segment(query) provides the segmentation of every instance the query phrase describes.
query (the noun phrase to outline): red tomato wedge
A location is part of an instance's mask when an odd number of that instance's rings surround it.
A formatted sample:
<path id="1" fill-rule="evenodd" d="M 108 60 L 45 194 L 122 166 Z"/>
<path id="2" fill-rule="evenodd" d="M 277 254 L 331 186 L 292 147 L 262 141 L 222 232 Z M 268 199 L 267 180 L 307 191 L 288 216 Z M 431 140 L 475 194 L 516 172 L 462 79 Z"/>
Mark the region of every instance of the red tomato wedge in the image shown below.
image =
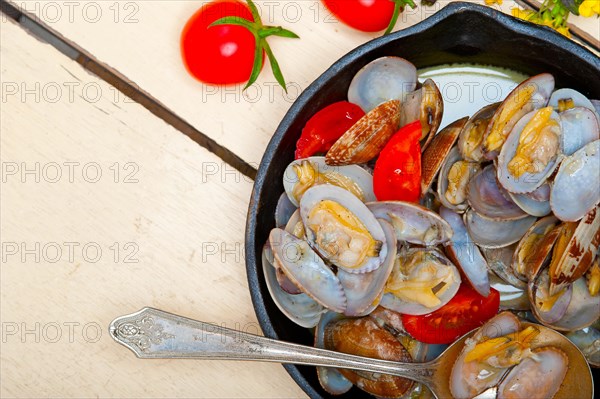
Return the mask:
<path id="1" fill-rule="evenodd" d="M 462 283 L 456 295 L 443 307 L 431 313 L 419 316 L 402 315 L 402 322 L 407 332 L 414 338 L 422 342 L 434 344 L 449 344 L 468 332 L 482 325 L 498 313 L 500 298 L 498 291 L 492 288 L 487 298 L 482 296 L 466 283 Z"/>
<path id="2" fill-rule="evenodd" d="M 306 124 L 298 141 L 295 154 L 295 159 L 305 158 L 313 155 L 317 153 L 328 151 L 338 138 L 342 136 L 352 125 L 365 115 L 364 111 L 357 105 L 346 101 L 340 101 L 332 104 L 322 109 L 312 116 Z"/>
<path id="3" fill-rule="evenodd" d="M 378 201 L 397 200 L 415 202 L 419 200 L 421 189 L 421 149 L 419 141 L 421 137 L 422 130 L 420 121 L 416 121 L 401 128 L 390 140 L 381 152 L 375 166 L 373 174 L 373 181 L 374 193 Z"/>

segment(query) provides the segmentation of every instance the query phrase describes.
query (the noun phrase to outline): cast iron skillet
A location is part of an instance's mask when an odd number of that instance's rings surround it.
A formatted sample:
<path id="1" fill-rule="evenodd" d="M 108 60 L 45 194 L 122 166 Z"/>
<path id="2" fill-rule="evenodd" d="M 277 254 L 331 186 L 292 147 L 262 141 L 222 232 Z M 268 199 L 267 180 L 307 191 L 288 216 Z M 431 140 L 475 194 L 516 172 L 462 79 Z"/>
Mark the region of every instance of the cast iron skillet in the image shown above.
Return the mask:
<path id="1" fill-rule="evenodd" d="M 264 280 L 261 262 L 262 247 L 274 225 L 274 212 L 278 198 L 283 191 L 282 177 L 285 167 L 292 161 L 296 142 L 304 125 L 313 114 L 328 104 L 346 99 L 347 89 L 354 74 L 367 63 L 379 57 L 394 55 L 405 58 L 420 68 L 456 62 L 467 62 L 505 67 L 531 75 L 546 72 L 553 73 L 558 87 L 572 87 L 591 98 L 600 99 L 600 59 L 584 48 L 547 28 L 520 21 L 488 7 L 455 1 L 431 17 L 412 27 L 371 41 L 355 49 L 336 62 L 300 95 L 283 119 L 270 142 L 262 159 L 255 181 L 249 208 L 246 231 L 246 267 L 253 304 L 264 334 L 269 337 L 309 345 L 313 344 L 310 332 L 288 320 L 278 309 L 271 299 Z M 286 370 L 304 391 L 312 398 L 330 397 L 319 385 L 314 367 L 285 365 Z M 351 397 L 362 392 L 354 389 L 339 398 Z"/>

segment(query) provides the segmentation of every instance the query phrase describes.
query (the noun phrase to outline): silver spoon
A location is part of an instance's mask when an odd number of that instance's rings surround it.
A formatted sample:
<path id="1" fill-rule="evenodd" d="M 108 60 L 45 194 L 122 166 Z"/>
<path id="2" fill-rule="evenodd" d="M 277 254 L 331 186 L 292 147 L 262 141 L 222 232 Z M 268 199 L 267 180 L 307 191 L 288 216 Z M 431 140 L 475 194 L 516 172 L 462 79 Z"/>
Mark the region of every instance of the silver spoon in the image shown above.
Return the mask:
<path id="1" fill-rule="evenodd" d="M 450 374 L 455 361 L 462 349 L 464 342 L 472 333 L 461 338 L 444 351 L 437 359 L 426 363 L 403 363 L 369 358 L 310 347 L 271 339 L 207 323 L 186 318 L 156 309 L 147 307 L 135 313 L 117 318 L 109 326 L 110 334 L 116 341 L 130 349 L 140 358 L 162 358 L 166 359 L 183 358 L 192 358 L 226 360 L 242 360 L 263 361 L 339 368 L 387 374 L 403 377 L 425 384 L 437 398 L 452 398 L 449 388 Z M 553 330 L 539 325 L 535 326 L 541 330 L 534 347 L 551 345 L 561 349 L 568 355 L 569 369 L 560 389 L 554 397 L 556 399 L 579 398 L 593 398 L 593 381 L 589 366 L 578 348 L 562 335 Z M 532 323 L 521 323 L 524 327 Z"/>

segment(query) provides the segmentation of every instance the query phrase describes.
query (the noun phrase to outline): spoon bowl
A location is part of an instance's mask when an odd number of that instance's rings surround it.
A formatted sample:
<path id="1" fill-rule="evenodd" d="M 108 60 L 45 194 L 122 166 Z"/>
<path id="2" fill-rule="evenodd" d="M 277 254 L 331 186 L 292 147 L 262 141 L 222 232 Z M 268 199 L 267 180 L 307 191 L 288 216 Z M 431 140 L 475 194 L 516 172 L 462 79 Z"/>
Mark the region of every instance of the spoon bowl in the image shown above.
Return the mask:
<path id="1" fill-rule="evenodd" d="M 190 319 L 152 308 L 144 308 L 138 312 L 115 319 L 110 325 L 109 329 L 111 337 L 134 352 L 140 358 L 173 358 L 261 361 L 351 369 L 361 371 L 394 375 L 407 378 L 424 384 L 430 389 L 436 398 L 452 398 L 449 386 L 451 371 L 464 345 L 465 340 L 474 334 L 476 330 L 467 334 L 455 342 L 436 359 L 426 363 L 405 363 L 369 358 L 321 349 L 275 340 Z M 551 329 L 535 324 L 540 332 L 531 348 L 553 346 L 562 350 L 568 357 L 568 371 L 554 399 L 593 398 L 593 380 L 589 366 L 580 350 L 565 337 Z M 495 397 L 495 390 L 491 389 L 478 396 L 478 398 Z M 535 325 L 523 321 L 522 326 Z"/>

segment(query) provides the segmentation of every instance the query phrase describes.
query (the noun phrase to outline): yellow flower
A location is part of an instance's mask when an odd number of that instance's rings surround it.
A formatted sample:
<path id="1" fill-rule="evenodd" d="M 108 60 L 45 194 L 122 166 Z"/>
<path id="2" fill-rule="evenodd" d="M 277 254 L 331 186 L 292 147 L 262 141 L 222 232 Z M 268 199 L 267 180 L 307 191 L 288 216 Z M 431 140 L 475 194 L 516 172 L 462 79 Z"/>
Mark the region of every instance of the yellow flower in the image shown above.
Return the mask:
<path id="1" fill-rule="evenodd" d="M 497 4 L 501 5 L 503 2 L 503 0 L 485 0 L 486 5 L 491 6 L 495 4 Z"/>
<path id="2" fill-rule="evenodd" d="M 590 17 L 594 15 L 595 14 L 600 15 L 600 0 L 584 0 L 579 7 L 579 14 L 585 17 Z"/>
<path id="3" fill-rule="evenodd" d="M 570 38 L 571 36 L 569 29 L 567 26 L 563 26 L 556 28 L 556 30 L 563 35 Z"/>
<path id="4" fill-rule="evenodd" d="M 532 10 L 523 10 L 515 7 L 511 9 L 512 16 L 521 19 L 528 21 L 534 16 L 535 12 Z"/>

